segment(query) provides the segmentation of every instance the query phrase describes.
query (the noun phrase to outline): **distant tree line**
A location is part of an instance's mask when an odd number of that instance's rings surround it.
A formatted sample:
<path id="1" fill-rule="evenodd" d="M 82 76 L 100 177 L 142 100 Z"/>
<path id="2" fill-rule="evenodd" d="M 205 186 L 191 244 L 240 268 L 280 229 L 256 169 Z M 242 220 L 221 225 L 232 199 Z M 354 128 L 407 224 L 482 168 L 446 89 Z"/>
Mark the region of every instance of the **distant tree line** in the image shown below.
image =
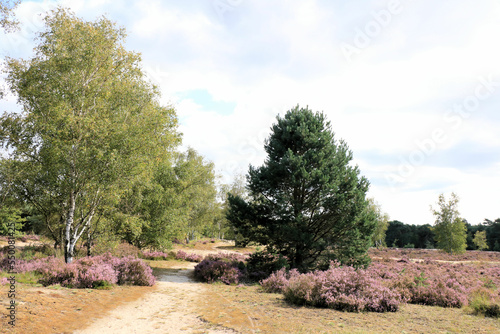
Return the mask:
<path id="1" fill-rule="evenodd" d="M 397 220 L 389 221 L 387 232 L 386 230 L 385 242 L 388 247 L 406 248 L 436 248 L 435 235 L 430 224 L 421 225 L 410 225 Z M 478 232 L 485 232 L 487 249 L 493 251 L 500 251 L 500 218 L 493 221 L 486 218 L 483 223 L 476 225 L 472 225 L 466 221 L 467 233 L 467 250 L 476 250 L 478 248 L 474 240 Z"/>

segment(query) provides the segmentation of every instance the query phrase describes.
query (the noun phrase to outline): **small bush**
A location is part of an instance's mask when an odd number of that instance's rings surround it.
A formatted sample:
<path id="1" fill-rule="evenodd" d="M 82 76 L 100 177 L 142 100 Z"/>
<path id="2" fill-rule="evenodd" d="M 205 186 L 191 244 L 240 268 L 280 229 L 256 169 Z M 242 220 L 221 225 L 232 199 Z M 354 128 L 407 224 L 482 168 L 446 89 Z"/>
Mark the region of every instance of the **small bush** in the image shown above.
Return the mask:
<path id="1" fill-rule="evenodd" d="M 203 260 L 203 256 L 198 254 L 192 253 L 187 253 L 181 250 L 180 250 L 176 253 L 175 257 L 176 259 L 186 261 L 199 263 L 200 262 Z"/>
<path id="2" fill-rule="evenodd" d="M 28 234 L 23 236 L 22 235 L 19 239 L 23 242 L 34 241 L 40 241 L 40 237 L 37 235 Z"/>
<path id="3" fill-rule="evenodd" d="M 75 264 L 78 271 L 78 279 L 75 287 L 82 288 L 94 288 L 111 285 L 117 283 L 117 273 L 113 267 L 111 263 L 106 263 L 106 261 L 100 261 L 100 258 L 96 261 L 92 258 L 85 258 L 78 260 Z"/>
<path id="4" fill-rule="evenodd" d="M 472 293 L 471 298 L 469 302 L 469 306 L 472 310 L 474 314 L 479 315 L 481 314 L 488 317 L 500 318 L 500 307 L 498 304 L 491 302 L 491 292 L 484 289 L 480 289 Z"/>
<path id="5" fill-rule="evenodd" d="M 247 261 L 247 268 L 249 279 L 255 281 L 259 281 L 268 277 L 274 272 L 281 270 L 283 268 L 287 269 L 290 267 L 287 258 L 281 255 L 276 254 L 263 251 L 259 251 L 250 255 L 249 259 Z"/>
<path id="6" fill-rule="evenodd" d="M 156 280 L 152 274 L 152 269 L 142 260 L 131 256 L 120 258 L 112 256 L 108 253 L 103 255 L 92 257 L 84 257 L 70 264 L 65 264 L 61 258 L 50 257 L 28 261 L 22 260 L 16 260 L 15 269 L 18 273 L 34 272 L 40 276 L 39 282 L 45 286 L 59 284 L 62 286 L 72 288 L 94 288 L 110 286 L 117 283 L 122 284 L 153 286 Z M 5 266 L 4 260 L 0 264 L 1 267 Z"/>
<path id="7" fill-rule="evenodd" d="M 349 266 L 341 267 L 336 263 L 332 263 L 331 267 L 326 271 L 317 271 L 313 273 L 302 274 L 291 277 L 288 283 L 283 290 L 283 294 L 287 300 L 295 304 L 299 304 L 331 308 L 339 310 L 354 312 L 364 311 L 381 312 L 396 312 L 402 299 L 399 294 L 382 285 L 376 280 L 372 278 L 366 270 L 358 269 Z"/>
<path id="8" fill-rule="evenodd" d="M 241 254 L 237 253 L 231 253 L 220 252 L 216 253 L 208 254 L 205 258 L 213 261 L 220 260 L 228 262 L 244 262 L 248 260 L 248 256 L 246 255 Z"/>
<path id="9" fill-rule="evenodd" d="M 153 286 L 155 282 L 155 278 L 152 273 L 152 270 L 143 260 L 129 256 L 121 259 L 121 261 L 115 268 L 118 272 L 118 284 L 123 285 Z"/>
<path id="10" fill-rule="evenodd" d="M 116 257 L 121 257 L 119 258 L 131 256 L 135 257 L 139 257 L 140 251 L 137 247 L 128 243 L 120 243 L 115 247 L 111 249 L 110 254 Z"/>
<path id="11" fill-rule="evenodd" d="M 147 251 L 142 251 L 140 254 L 142 259 L 155 260 L 168 260 L 176 258 L 176 257 L 175 253 L 171 252 L 168 253 L 156 251 L 151 252 Z"/>
<path id="12" fill-rule="evenodd" d="M 240 280 L 244 278 L 246 272 L 244 262 L 243 264 L 244 257 L 238 254 L 233 254 L 220 253 L 216 254 L 211 254 L 207 256 L 199 263 L 195 266 L 195 278 L 201 281 L 212 283 L 219 281 L 229 285 L 230 284 L 238 284 Z"/>
<path id="13" fill-rule="evenodd" d="M 283 268 L 273 273 L 266 279 L 260 281 L 260 284 L 264 292 L 271 293 L 279 293 L 283 292 L 283 290 L 287 285 L 290 278 L 299 275 L 299 273 L 295 268 L 288 272 L 285 268 Z"/>
<path id="14" fill-rule="evenodd" d="M 317 307 L 326 307 L 339 310 L 354 312 L 366 311 L 379 312 L 393 312 L 397 311 L 402 300 L 399 294 L 382 285 L 366 271 L 347 266 L 342 268 L 336 263 L 332 263 L 330 268 L 326 271 L 318 271 L 302 274 L 294 269 L 288 273 L 283 269 L 274 273 L 268 278 L 261 282 L 264 291 L 271 292 L 277 292 L 281 291 L 288 302 L 298 305 L 307 305 Z"/>

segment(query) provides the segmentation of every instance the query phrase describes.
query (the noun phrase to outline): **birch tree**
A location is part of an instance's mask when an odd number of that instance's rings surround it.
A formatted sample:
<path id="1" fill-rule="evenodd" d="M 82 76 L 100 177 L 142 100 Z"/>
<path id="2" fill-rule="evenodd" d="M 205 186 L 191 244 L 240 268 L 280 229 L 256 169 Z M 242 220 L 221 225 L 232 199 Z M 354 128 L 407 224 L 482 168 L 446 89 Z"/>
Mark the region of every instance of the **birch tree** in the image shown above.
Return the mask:
<path id="1" fill-rule="evenodd" d="M 437 243 L 437 247 L 451 254 L 454 252 L 457 253 L 463 253 L 466 249 L 467 228 L 465 222 L 459 216 L 459 212 L 457 208 L 459 200 L 458 196 L 453 192 L 449 201 L 446 200 L 443 194 L 440 195 L 438 202 L 439 209 L 434 209 L 431 205 L 431 210 L 436 219 L 433 229 Z"/>
<path id="2" fill-rule="evenodd" d="M 20 198 L 31 203 L 45 217 L 58 217 L 64 230 L 65 262 L 72 263 L 76 243 L 95 219 L 97 211 L 114 198 L 138 177 L 148 177 L 158 162 L 164 160 L 179 140 L 175 110 L 159 105 L 159 93 L 143 74 L 140 55 L 124 49 L 125 31 L 103 16 L 92 23 L 82 20 L 66 9 L 58 8 L 45 18 L 46 30 L 40 33 L 33 58 L 27 60 L 7 58 L 7 82 L 11 91 L 17 95 L 22 113 L 8 112 L 0 118 L 0 142 L 11 152 L 8 158 L 13 187 Z"/>
<path id="3" fill-rule="evenodd" d="M 0 0 L 0 28 L 4 29 L 8 32 L 12 31 L 18 27 L 18 23 L 13 14 L 14 9 L 20 4 L 20 0 Z"/>

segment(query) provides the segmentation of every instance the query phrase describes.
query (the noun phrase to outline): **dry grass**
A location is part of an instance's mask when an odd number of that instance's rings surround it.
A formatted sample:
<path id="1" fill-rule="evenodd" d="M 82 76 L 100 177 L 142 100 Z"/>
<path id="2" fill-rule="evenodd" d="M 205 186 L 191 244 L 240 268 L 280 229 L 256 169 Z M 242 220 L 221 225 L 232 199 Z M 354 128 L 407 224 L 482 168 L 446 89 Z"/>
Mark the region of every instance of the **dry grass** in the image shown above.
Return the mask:
<path id="1" fill-rule="evenodd" d="M 286 303 L 280 294 L 261 293 L 258 286 L 228 286 L 219 284 L 207 285 L 203 296 L 193 300 L 200 317 L 211 324 L 233 329 L 242 333 L 489 333 L 500 333 L 500 319 L 495 319 L 472 315 L 467 309 L 457 309 L 412 305 L 402 305 L 397 313 L 349 313 L 332 310 L 293 306 Z M 16 298 L 18 303 L 16 331 L 10 329 L 7 322 L 5 306 L 7 306 L 6 292 L 7 286 L 0 286 L 1 306 L 0 333 L 35 333 L 39 334 L 58 333 L 69 333 L 85 327 L 96 318 L 106 317 L 107 312 L 122 304 L 137 300 L 145 294 L 154 291 L 154 287 L 117 286 L 109 290 L 68 289 L 55 287 L 47 288 L 18 284 Z M 252 252 L 255 248 L 237 249 L 232 244 L 207 242 L 185 247 L 175 247 L 182 250 L 204 253 L 210 251 L 225 251 Z M 178 261 L 147 261 L 156 268 L 192 268 L 193 263 Z"/>
<path id="2" fill-rule="evenodd" d="M 390 333 L 500 333 L 500 320 L 469 315 L 467 310 L 413 305 L 403 305 L 397 313 L 351 313 L 325 309 L 292 306 L 286 303 L 280 294 L 269 294 L 259 292 L 258 286 L 247 286 L 241 287 L 216 284 L 209 287 L 207 296 L 198 303 L 199 312 L 205 320 L 215 325 L 219 325 L 230 328 L 242 333 Z"/>
<path id="3" fill-rule="evenodd" d="M 39 334 L 66 333 L 71 333 L 75 330 L 84 327 L 97 318 L 104 317 L 107 311 L 111 310 L 121 304 L 136 300 L 145 294 L 154 290 L 154 287 L 121 286 L 117 286 L 110 290 L 74 289 L 61 288 L 57 286 L 47 288 L 18 284 L 16 288 L 16 300 L 17 304 L 16 325 L 14 329 L 9 326 L 5 307 L 10 300 L 2 297 L 1 308 L 0 333 L 35 333 Z M 7 296 L 7 286 L 0 286 L 1 296 Z"/>
<path id="4" fill-rule="evenodd" d="M 212 242 L 208 239 L 203 239 L 198 241 L 190 243 L 186 245 L 180 245 L 178 244 L 173 247 L 175 251 L 180 250 L 189 252 L 190 251 L 194 252 L 199 251 L 198 253 L 203 255 L 209 252 L 231 252 L 248 253 L 255 252 L 257 248 L 256 246 L 250 246 L 243 248 L 239 247 L 235 247 L 233 242 L 218 241 Z"/>

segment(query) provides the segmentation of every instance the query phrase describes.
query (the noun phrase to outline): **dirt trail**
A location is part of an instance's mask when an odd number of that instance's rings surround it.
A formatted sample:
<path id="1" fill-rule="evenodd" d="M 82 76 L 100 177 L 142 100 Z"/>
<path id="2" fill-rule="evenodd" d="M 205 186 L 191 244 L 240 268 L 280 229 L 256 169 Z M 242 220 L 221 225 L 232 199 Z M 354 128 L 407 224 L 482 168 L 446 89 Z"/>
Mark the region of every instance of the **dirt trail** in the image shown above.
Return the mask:
<path id="1" fill-rule="evenodd" d="M 198 298 L 203 298 L 204 292 L 206 288 L 203 284 L 194 282 L 190 277 L 194 269 L 179 269 L 174 268 L 155 271 L 158 278 L 155 291 L 132 303 L 116 308 L 103 318 L 97 320 L 88 328 L 73 333 L 76 334 L 92 334 L 96 333 L 103 334 L 121 334 L 126 333 L 135 334 L 158 333 L 225 333 L 235 333 L 234 331 L 221 328 L 215 328 L 204 322 L 197 316 L 193 308 Z"/>

